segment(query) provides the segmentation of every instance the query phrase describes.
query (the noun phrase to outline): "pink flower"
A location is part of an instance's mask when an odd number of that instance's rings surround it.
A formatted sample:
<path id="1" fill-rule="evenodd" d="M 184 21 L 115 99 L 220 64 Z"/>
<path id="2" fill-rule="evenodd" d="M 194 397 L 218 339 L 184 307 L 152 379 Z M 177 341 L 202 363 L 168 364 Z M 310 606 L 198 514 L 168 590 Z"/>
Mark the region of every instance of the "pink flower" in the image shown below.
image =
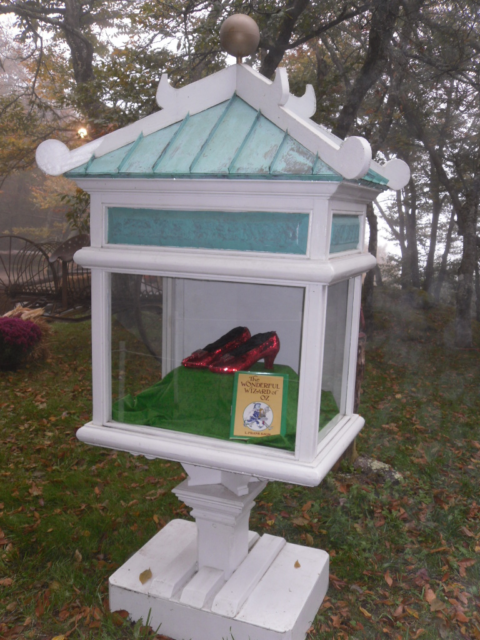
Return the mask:
<path id="1" fill-rule="evenodd" d="M 33 347 L 41 339 L 42 335 L 41 329 L 36 324 L 31 321 L 18 318 L 0 317 L 0 347 L 2 342 L 6 346 L 15 347 L 23 351 L 27 351 Z"/>

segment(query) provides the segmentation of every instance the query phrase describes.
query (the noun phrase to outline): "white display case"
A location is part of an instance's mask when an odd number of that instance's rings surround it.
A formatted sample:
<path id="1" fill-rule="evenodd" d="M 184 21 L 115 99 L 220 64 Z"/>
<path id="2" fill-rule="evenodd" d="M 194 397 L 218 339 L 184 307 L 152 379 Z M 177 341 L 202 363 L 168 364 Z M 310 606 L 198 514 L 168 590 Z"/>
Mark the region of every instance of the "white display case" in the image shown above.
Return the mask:
<path id="1" fill-rule="evenodd" d="M 368 142 L 355 136 L 342 142 L 310 119 L 316 108 L 312 89 L 299 99 L 289 93 L 286 72 L 279 68 L 273 84 L 245 65 L 238 64 L 176 91 L 163 76 L 156 96 L 162 111 L 73 151 L 53 140 L 40 145 L 36 161 L 48 174 L 65 174 L 91 195 L 91 245 L 75 254 L 76 262 L 92 270 L 93 418 L 76 433 L 83 442 L 144 456 L 179 461 L 189 476 L 174 492 L 191 508 L 196 524 L 174 520 L 110 578 L 111 608 L 127 609 L 133 619 L 149 617 L 168 636 L 201 640 L 229 637 L 262 640 L 303 638 L 328 586 L 328 557 L 325 552 L 286 543 L 282 538 L 248 532 L 248 518 L 254 497 L 272 480 L 317 486 L 363 427 L 364 419 L 353 413 L 362 275 L 376 263 L 365 247 L 366 206 L 385 188 L 401 188 L 409 179 L 408 167 L 398 159 L 381 166 L 372 161 Z M 286 430 L 278 437 L 231 439 L 231 408 L 234 403 L 234 374 L 184 368 L 182 361 L 235 327 L 247 327 L 252 335 L 275 332 L 280 344 L 272 372 L 288 375 L 288 392 L 284 406 Z M 251 361 L 247 369 L 269 373 L 268 360 Z M 148 568 L 152 577 L 143 584 L 137 576 Z"/>

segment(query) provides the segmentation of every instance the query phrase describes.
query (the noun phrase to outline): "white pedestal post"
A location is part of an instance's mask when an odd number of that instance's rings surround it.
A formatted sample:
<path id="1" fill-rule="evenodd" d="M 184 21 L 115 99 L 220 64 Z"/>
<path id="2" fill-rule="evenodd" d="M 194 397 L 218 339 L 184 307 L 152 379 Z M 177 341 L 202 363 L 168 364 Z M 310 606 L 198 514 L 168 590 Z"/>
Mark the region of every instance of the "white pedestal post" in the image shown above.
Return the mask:
<path id="1" fill-rule="evenodd" d="M 286 543 L 285 539 L 267 534 L 261 536 L 248 530 L 249 515 L 255 499 L 267 483 L 246 475 L 213 470 L 184 464 L 189 477 L 173 491 L 191 510 L 196 522 L 173 520 L 112 575 L 109 582 L 111 610 L 127 610 L 132 620 L 142 619 L 163 634 L 178 640 L 303 640 L 328 588 L 329 561 L 327 552 Z"/>

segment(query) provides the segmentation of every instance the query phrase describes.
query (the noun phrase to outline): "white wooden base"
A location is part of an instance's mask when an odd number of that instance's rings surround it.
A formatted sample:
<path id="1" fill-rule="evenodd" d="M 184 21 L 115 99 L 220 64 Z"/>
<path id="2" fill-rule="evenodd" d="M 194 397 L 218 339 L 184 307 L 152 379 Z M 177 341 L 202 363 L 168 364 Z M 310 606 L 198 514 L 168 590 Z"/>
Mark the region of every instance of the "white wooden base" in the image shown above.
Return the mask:
<path id="1" fill-rule="evenodd" d="M 226 582 L 220 569 L 203 566 L 199 571 L 196 554 L 197 544 L 197 528 L 196 523 L 174 519 L 112 575 L 109 581 L 111 611 L 126 610 L 133 621 L 142 620 L 158 632 L 177 640 L 303 640 L 322 602 L 328 587 L 329 555 L 324 551 L 288 543 L 282 538 L 249 532 L 249 553 Z M 152 576 L 142 584 L 139 576 L 149 569 Z"/>

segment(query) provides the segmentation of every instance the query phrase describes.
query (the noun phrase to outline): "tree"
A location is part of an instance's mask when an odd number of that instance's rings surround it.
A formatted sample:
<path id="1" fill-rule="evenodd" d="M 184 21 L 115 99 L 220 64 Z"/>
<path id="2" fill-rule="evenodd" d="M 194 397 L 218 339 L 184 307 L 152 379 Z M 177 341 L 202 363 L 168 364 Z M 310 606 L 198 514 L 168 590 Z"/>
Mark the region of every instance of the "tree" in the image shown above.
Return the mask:
<path id="1" fill-rule="evenodd" d="M 381 161 L 390 157 L 387 151 L 412 163 L 416 179 L 397 198 L 394 209 L 384 209 L 384 214 L 402 249 L 402 285 L 438 293 L 447 270 L 455 223 L 463 244 L 457 284 L 457 345 L 471 345 L 470 323 L 475 267 L 478 262 L 478 217 L 480 141 L 477 115 L 480 50 L 478 0 L 452 0 L 447 4 L 432 0 L 267 0 L 195 0 L 163 2 L 156 0 L 133 3 L 126 0 L 0 0 L 0 14 L 12 14 L 16 20 L 19 60 L 29 73 L 21 91 L 10 86 L 0 107 L 16 126 L 10 126 L 18 139 L 23 126 L 28 133 L 19 147 L 0 150 L 0 173 L 32 162 L 31 152 L 52 125 L 62 129 L 62 136 L 74 138 L 76 121 L 88 122 L 90 135 L 97 136 L 146 115 L 157 109 L 153 98 L 161 73 L 168 73 L 175 87 L 194 81 L 225 66 L 227 56 L 219 49 L 218 30 L 223 19 L 235 12 L 249 13 L 258 23 L 261 31 L 260 48 L 249 62 L 271 79 L 280 63 L 289 67 L 293 92 L 301 92 L 306 81 L 314 85 L 319 107 L 315 119 L 331 127 L 340 138 L 359 133 L 371 141 L 374 156 Z M 374 209 L 368 211 L 371 252 L 376 253 L 377 222 Z M 367 300 L 373 300 L 373 276 L 366 280 Z M 446 250 L 439 264 L 438 245 L 444 238 Z M 108 28 L 115 28 L 116 42 L 110 42 Z"/>

